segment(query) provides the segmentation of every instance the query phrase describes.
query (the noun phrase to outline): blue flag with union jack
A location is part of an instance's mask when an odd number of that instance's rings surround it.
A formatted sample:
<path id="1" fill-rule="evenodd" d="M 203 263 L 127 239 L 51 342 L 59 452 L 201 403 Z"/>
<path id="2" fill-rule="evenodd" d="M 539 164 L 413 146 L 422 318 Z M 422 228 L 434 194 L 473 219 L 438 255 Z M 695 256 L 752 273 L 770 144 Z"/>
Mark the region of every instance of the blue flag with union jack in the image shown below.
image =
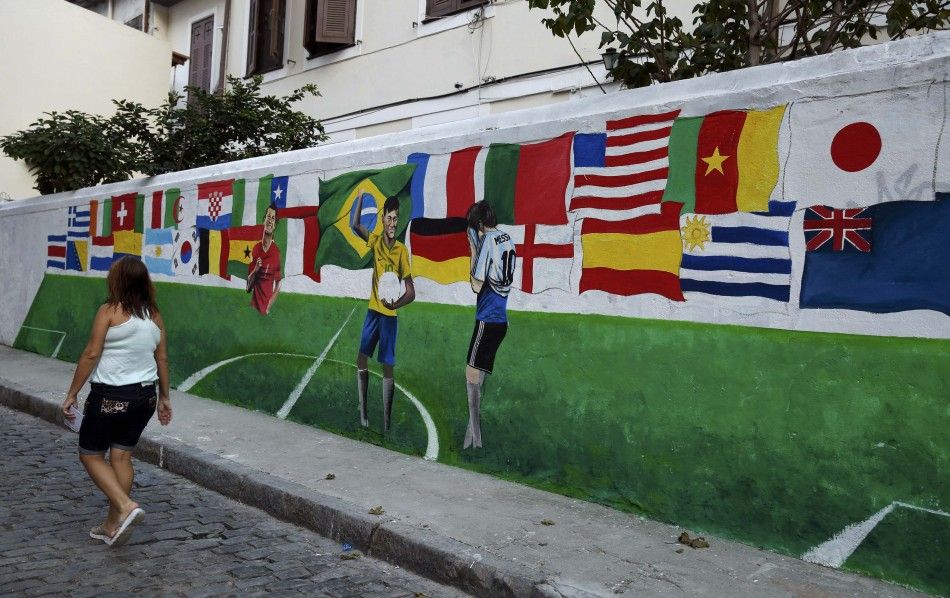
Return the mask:
<path id="1" fill-rule="evenodd" d="M 806 249 L 799 305 L 803 308 L 840 308 L 879 313 L 924 309 L 939 311 L 950 315 L 950 278 L 947 274 L 950 232 L 950 196 L 938 193 L 936 201 L 904 201 L 888 202 L 864 208 L 842 209 L 814 206 L 807 210 L 803 221 Z"/>

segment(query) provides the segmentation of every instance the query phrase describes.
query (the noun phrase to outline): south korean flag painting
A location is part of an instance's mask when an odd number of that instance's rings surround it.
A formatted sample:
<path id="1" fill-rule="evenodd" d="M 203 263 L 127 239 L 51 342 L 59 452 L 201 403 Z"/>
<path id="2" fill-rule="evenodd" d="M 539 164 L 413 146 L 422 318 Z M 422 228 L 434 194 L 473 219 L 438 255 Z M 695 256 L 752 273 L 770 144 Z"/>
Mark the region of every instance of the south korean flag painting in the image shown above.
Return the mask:
<path id="1" fill-rule="evenodd" d="M 175 249 L 174 256 L 172 260 L 173 269 L 176 276 L 198 276 L 198 258 L 200 241 L 200 237 L 197 228 L 193 227 L 188 227 L 175 231 L 174 242 Z"/>

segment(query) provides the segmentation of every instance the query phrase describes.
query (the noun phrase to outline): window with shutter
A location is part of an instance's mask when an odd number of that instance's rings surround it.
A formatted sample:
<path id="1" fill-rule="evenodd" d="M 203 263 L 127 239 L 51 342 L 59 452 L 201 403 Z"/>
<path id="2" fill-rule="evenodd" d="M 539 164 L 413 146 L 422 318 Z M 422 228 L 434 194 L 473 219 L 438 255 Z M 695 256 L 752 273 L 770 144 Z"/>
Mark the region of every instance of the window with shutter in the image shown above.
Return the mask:
<path id="1" fill-rule="evenodd" d="M 214 24 L 213 16 L 193 23 L 191 30 L 191 45 L 190 52 L 188 86 L 200 88 L 210 93 Z"/>
<path id="2" fill-rule="evenodd" d="M 427 0 L 426 9 L 426 20 L 429 20 L 450 15 L 468 10 L 484 5 L 489 4 L 489 0 Z"/>
<path id="3" fill-rule="evenodd" d="M 356 0 L 307 0 L 303 45 L 308 50 L 310 58 L 331 53 L 355 45 Z"/>
<path id="4" fill-rule="evenodd" d="M 283 66 L 284 32 L 285 26 L 286 0 L 250 0 L 247 69 L 247 75 L 262 73 L 278 69 Z"/>

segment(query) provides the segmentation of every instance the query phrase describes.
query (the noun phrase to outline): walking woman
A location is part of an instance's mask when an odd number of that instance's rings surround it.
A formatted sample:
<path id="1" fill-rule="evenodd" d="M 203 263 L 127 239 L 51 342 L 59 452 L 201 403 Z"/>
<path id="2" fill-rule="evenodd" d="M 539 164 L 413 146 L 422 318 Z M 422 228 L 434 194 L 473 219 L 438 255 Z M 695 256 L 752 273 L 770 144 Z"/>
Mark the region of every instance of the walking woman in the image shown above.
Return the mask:
<path id="1" fill-rule="evenodd" d="M 107 278 L 108 298 L 95 315 L 89 341 L 80 358 L 62 408 L 65 418 L 74 419 L 69 409 L 76 403 L 78 394 L 91 374 L 91 392 L 87 398 L 79 435 L 80 460 L 91 478 L 109 500 L 110 507 L 104 522 L 90 531 L 90 537 L 118 547 L 126 542 L 133 525 L 142 519 L 144 511 L 130 496 L 134 476 L 131 454 L 143 430 L 157 408 L 160 423 L 166 426 L 172 419 L 172 409 L 170 405 L 165 331 L 155 298 L 155 291 L 146 267 L 140 259 L 125 257 L 112 264 Z M 155 380 L 159 386 L 156 398 Z"/>

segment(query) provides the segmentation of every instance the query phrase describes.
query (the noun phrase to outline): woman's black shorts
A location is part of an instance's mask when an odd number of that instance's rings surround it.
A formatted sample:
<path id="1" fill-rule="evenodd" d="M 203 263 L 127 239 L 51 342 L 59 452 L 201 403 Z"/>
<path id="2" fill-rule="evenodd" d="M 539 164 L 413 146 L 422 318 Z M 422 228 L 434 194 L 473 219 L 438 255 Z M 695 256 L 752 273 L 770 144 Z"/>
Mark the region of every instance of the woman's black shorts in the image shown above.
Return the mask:
<path id="1" fill-rule="evenodd" d="M 79 452 L 83 454 L 103 454 L 111 447 L 129 451 L 135 447 L 142 432 L 155 411 L 156 405 L 156 389 L 154 383 L 114 386 L 92 382 L 92 389 L 86 400 L 83 418 L 79 434 Z"/>

